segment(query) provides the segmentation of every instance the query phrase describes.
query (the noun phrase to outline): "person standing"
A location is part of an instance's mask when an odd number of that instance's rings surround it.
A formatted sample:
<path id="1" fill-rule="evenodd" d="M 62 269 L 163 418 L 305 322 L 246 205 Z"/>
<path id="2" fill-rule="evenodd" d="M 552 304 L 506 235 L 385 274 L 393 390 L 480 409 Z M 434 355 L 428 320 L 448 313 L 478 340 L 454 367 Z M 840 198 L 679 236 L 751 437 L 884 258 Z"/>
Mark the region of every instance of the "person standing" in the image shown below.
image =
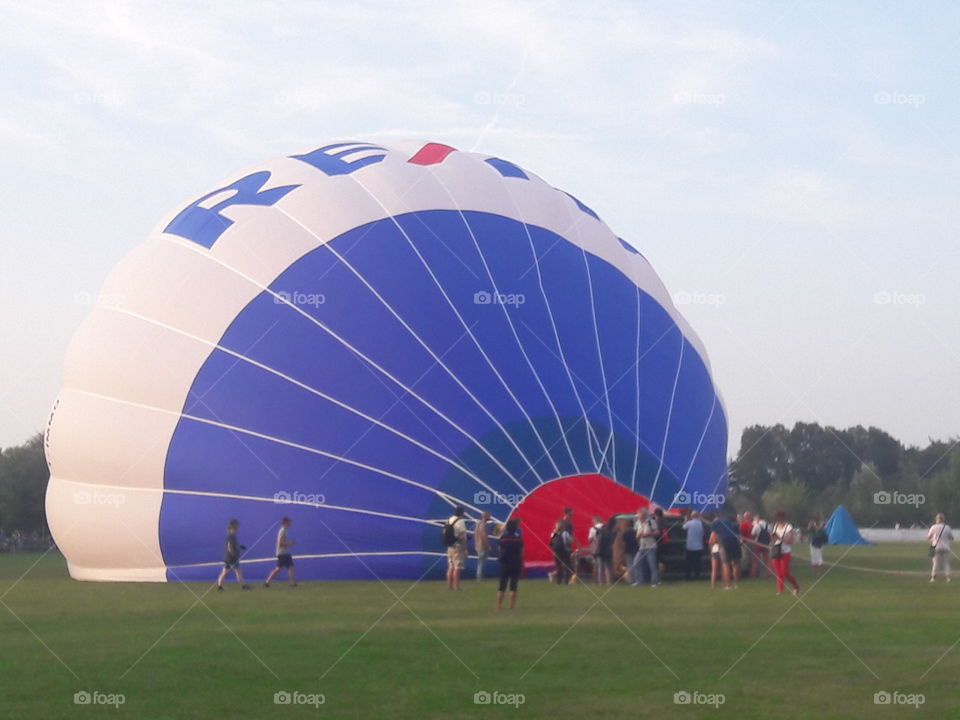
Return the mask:
<path id="1" fill-rule="evenodd" d="M 483 580 L 484 576 L 485 566 L 491 545 L 489 535 L 488 527 L 491 516 L 489 512 L 483 511 L 480 519 L 477 523 L 474 535 L 474 546 L 477 557 L 476 579 L 478 582 Z"/>
<path id="2" fill-rule="evenodd" d="M 927 539 L 930 544 L 930 555 L 932 559 L 932 564 L 930 582 L 935 582 L 939 570 L 943 573 L 947 583 L 951 582 L 950 557 L 950 541 L 954 539 L 950 526 L 945 523 L 945 517 L 943 513 L 938 513 L 935 518 L 935 524 L 931 526 L 928 532 Z"/>
<path id="3" fill-rule="evenodd" d="M 739 524 L 735 518 L 721 516 L 712 525 L 719 541 L 721 566 L 725 590 L 729 590 L 732 575 L 733 589 L 738 589 L 740 563 L 742 558 L 741 539 L 739 532 Z"/>
<path id="4" fill-rule="evenodd" d="M 238 583 L 240 583 L 243 590 L 248 590 L 251 588 L 245 583 L 240 566 L 240 552 L 246 550 L 246 546 L 240 545 L 237 537 L 237 533 L 239 526 L 239 521 L 235 519 L 231 519 L 228 524 L 225 542 L 224 565 L 217 582 L 218 591 L 224 591 L 223 583 L 230 571 L 233 570 Z"/>
<path id="5" fill-rule="evenodd" d="M 550 538 L 549 545 L 552 552 L 555 566 L 555 576 L 559 585 L 568 584 L 572 576 L 571 559 L 571 535 L 566 529 L 566 524 L 563 519 L 556 521 L 554 531 Z"/>
<path id="6" fill-rule="evenodd" d="M 759 512 L 755 515 L 752 535 L 753 541 L 752 548 L 752 555 L 751 574 L 754 578 L 758 577 L 759 569 L 762 568 L 764 578 L 771 576 L 770 563 L 770 545 L 772 540 L 770 525 Z"/>
<path id="7" fill-rule="evenodd" d="M 624 561 L 626 569 L 625 579 L 631 586 L 635 586 L 639 585 L 638 569 L 636 562 L 636 557 L 639 551 L 639 544 L 633 524 L 628 518 L 621 521 L 623 523 L 622 534 L 624 549 Z"/>
<path id="8" fill-rule="evenodd" d="M 693 510 L 689 518 L 682 526 L 686 534 L 685 547 L 686 551 L 685 560 L 685 579 L 700 578 L 704 545 L 704 537 L 705 529 L 698 510 Z"/>
<path id="9" fill-rule="evenodd" d="M 513 517 L 508 520 L 500 537 L 499 548 L 499 560 L 500 570 L 499 587 L 497 595 L 497 610 L 501 611 L 505 590 L 506 592 L 509 582 L 509 609 L 514 609 L 516 602 L 519 578 L 523 568 L 523 542 L 520 530 L 520 518 Z"/>
<path id="10" fill-rule="evenodd" d="M 600 516 L 594 516 L 592 525 L 588 534 L 588 546 L 593 562 L 595 584 L 603 584 L 602 580 L 603 576 L 600 551 L 600 547 L 601 535 L 605 526 Z"/>
<path id="11" fill-rule="evenodd" d="M 740 570 L 741 577 L 751 577 L 756 578 L 755 568 L 752 561 L 754 557 L 754 547 L 752 534 L 754 523 L 754 517 L 751 512 L 747 511 L 743 513 L 740 523 L 738 526 L 741 542 L 743 561 Z"/>
<path id="12" fill-rule="evenodd" d="M 773 547 L 771 552 L 773 565 L 777 580 L 777 595 L 782 594 L 784 587 L 784 580 L 789 581 L 793 587 L 794 594 L 799 595 L 800 590 L 799 585 L 795 578 L 790 572 L 790 566 L 792 551 L 792 544 L 794 540 L 794 528 L 787 518 L 785 511 L 777 510 L 774 514 L 774 526 L 771 534 L 773 541 Z"/>
<path id="13" fill-rule="evenodd" d="M 298 586 L 295 579 L 294 565 L 290 549 L 295 543 L 288 536 L 288 529 L 292 522 L 290 518 L 284 517 L 281 521 L 281 526 L 278 532 L 276 543 L 277 566 L 272 570 L 264 582 L 264 587 L 269 588 L 271 582 L 279 573 L 284 567 L 287 571 L 288 579 L 292 587 Z"/>
<path id="14" fill-rule="evenodd" d="M 460 577 L 465 564 L 467 552 L 467 540 L 466 523 L 464 517 L 464 508 L 458 504 L 444 526 L 443 531 L 444 542 L 447 548 L 448 565 L 447 576 L 448 590 L 460 590 Z"/>
<path id="15" fill-rule="evenodd" d="M 614 546 L 616 538 L 616 515 L 610 517 L 600 533 L 598 546 L 600 557 L 600 576 L 602 584 L 606 585 L 614 583 Z"/>
<path id="16" fill-rule="evenodd" d="M 658 524 L 655 518 L 650 514 L 646 508 L 640 508 L 638 512 L 638 525 L 636 534 L 638 542 L 639 551 L 635 562 L 640 565 L 641 577 L 639 582 L 645 582 L 649 577 L 650 587 L 657 587 L 660 583 L 660 579 L 657 556 L 657 546 L 660 533 Z"/>
<path id="17" fill-rule="evenodd" d="M 667 545 L 669 542 L 669 531 L 668 526 L 664 518 L 664 510 L 660 507 L 656 507 L 652 514 L 658 526 L 657 547 L 657 558 L 658 576 L 662 577 L 665 572 L 665 568 L 664 559 Z"/>
<path id="18" fill-rule="evenodd" d="M 811 568 L 814 575 L 819 574 L 823 566 L 823 547 L 827 542 L 828 537 L 819 513 L 814 513 L 810 518 L 808 525 L 808 539 Z"/>

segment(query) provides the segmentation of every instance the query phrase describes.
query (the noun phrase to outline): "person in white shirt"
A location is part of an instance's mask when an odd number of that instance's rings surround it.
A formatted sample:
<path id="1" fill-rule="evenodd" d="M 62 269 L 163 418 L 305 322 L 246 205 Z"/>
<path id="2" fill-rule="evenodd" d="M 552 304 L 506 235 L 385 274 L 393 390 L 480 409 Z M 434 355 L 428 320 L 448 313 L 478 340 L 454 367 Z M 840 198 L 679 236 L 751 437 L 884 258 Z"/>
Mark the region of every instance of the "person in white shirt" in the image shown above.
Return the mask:
<path id="1" fill-rule="evenodd" d="M 779 510 L 774 513 L 774 523 L 771 535 L 774 543 L 771 555 L 777 581 L 777 594 L 779 595 L 783 593 L 785 579 L 791 583 L 795 595 L 799 595 L 800 589 L 795 577 L 790 572 L 790 564 L 792 549 L 792 544 L 794 540 L 794 528 L 787 518 L 785 511 Z"/>
<path id="2" fill-rule="evenodd" d="M 465 564 L 467 553 L 467 537 L 466 522 L 464 518 L 464 508 L 458 504 L 454 509 L 453 515 L 447 520 L 447 524 L 452 530 L 453 542 L 447 545 L 448 566 L 447 575 L 448 588 L 452 590 L 460 590 L 460 577 Z"/>
<path id="3" fill-rule="evenodd" d="M 608 574 L 603 562 L 600 545 L 604 528 L 604 521 L 598 516 L 594 516 L 592 525 L 588 534 L 588 546 L 593 560 L 594 570 L 594 579 L 596 584 L 607 584 L 603 581 L 608 579 Z"/>
<path id="4" fill-rule="evenodd" d="M 950 541 L 954 539 L 950 526 L 945 523 L 945 517 L 943 513 L 938 513 L 935 518 L 935 524 L 930 527 L 927 537 L 931 550 L 932 564 L 930 582 L 935 582 L 939 570 L 943 573 L 946 582 L 950 582 Z"/>
<path id="5" fill-rule="evenodd" d="M 277 565 L 270 573 L 263 584 L 265 587 L 269 588 L 272 581 L 279 573 L 282 569 L 286 568 L 290 585 L 296 588 L 297 584 L 295 579 L 294 566 L 290 548 L 296 543 L 288 538 L 288 530 L 292 522 L 290 518 L 284 517 L 281 521 L 281 526 L 277 534 L 276 547 Z"/>
<path id="6" fill-rule="evenodd" d="M 686 534 L 685 547 L 686 551 L 685 560 L 685 579 L 690 581 L 692 577 L 699 579 L 701 575 L 705 528 L 698 511 L 694 509 L 690 514 L 689 518 L 682 527 Z"/>

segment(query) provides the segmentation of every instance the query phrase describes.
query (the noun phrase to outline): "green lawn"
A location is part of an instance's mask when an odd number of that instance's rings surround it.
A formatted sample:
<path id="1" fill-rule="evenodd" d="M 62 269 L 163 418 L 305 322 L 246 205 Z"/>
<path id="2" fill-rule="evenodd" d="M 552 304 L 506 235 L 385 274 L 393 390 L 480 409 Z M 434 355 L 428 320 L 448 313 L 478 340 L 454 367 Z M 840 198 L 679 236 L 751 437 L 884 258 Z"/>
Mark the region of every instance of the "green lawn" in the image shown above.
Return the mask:
<path id="1" fill-rule="evenodd" d="M 104 584 L 69 581 L 60 556 L 32 556 L 0 556 L 1 718 L 368 718 L 627 718 L 894 718 L 915 709 L 874 704 L 874 692 L 923 693 L 922 717 L 956 718 L 960 645 L 929 669 L 960 637 L 960 583 L 930 585 L 925 578 L 834 569 L 814 588 L 802 547 L 794 560 L 805 595 L 775 597 L 772 582 L 746 581 L 735 592 L 711 591 L 707 583 L 672 582 L 655 589 L 615 587 L 598 602 L 594 586 L 556 587 L 537 579 L 522 583 L 519 609 L 498 614 L 493 609 L 495 584 L 466 582 L 462 593 L 450 593 L 438 582 L 377 582 L 308 583 L 242 592 L 233 584 L 222 594 L 200 584 Z M 925 571 L 924 545 L 888 545 L 860 548 L 828 548 L 827 559 L 855 566 Z M 74 704 L 74 692 L 123 693 L 125 703 L 118 708 Z M 322 693 L 326 702 L 318 707 L 273 704 L 275 692 Z M 675 705 L 675 692 L 723 693 L 722 706 Z M 474 704 L 477 691 L 524 695 L 522 707 Z"/>

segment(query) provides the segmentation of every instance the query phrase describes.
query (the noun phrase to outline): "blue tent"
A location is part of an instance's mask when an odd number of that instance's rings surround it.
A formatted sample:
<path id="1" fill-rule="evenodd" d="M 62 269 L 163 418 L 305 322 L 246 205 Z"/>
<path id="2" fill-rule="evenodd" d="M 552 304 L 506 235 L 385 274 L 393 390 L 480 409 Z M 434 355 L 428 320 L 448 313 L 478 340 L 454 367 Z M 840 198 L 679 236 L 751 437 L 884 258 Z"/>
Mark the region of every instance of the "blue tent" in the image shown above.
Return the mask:
<path id="1" fill-rule="evenodd" d="M 876 544 L 863 539 L 851 516 L 844 506 L 840 505 L 834 511 L 825 526 L 829 539 L 829 545 L 872 545 Z"/>

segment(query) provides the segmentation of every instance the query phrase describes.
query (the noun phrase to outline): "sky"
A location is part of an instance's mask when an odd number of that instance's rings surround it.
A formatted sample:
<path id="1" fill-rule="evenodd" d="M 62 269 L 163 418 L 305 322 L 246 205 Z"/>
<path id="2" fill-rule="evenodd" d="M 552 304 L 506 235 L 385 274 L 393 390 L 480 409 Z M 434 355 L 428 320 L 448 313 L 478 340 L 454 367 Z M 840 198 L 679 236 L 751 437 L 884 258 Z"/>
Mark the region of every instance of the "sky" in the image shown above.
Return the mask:
<path id="1" fill-rule="evenodd" d="M 957 192 L 960 179 L 960 4 L 947 2 L 563 2 L 316 2 L 258 3 L 32 2 L 0 2 L 0 169 L 2 240 L 0 320 L 0 448 L 17 444 L 43 428 L 60 386 L 65 349 L 112 267 L 143 240 L 163 215 L 216 187 L 220 179 L 251 164 L 333 140 L 423 139 L 506 158 L 580 198 L 649 260 L 705 344 L 728 411 L 731 457 L 746 425 L 816 421 L 834 426 L 877 425 L 910 445 L 960 436 L 960 203 Z"/>

